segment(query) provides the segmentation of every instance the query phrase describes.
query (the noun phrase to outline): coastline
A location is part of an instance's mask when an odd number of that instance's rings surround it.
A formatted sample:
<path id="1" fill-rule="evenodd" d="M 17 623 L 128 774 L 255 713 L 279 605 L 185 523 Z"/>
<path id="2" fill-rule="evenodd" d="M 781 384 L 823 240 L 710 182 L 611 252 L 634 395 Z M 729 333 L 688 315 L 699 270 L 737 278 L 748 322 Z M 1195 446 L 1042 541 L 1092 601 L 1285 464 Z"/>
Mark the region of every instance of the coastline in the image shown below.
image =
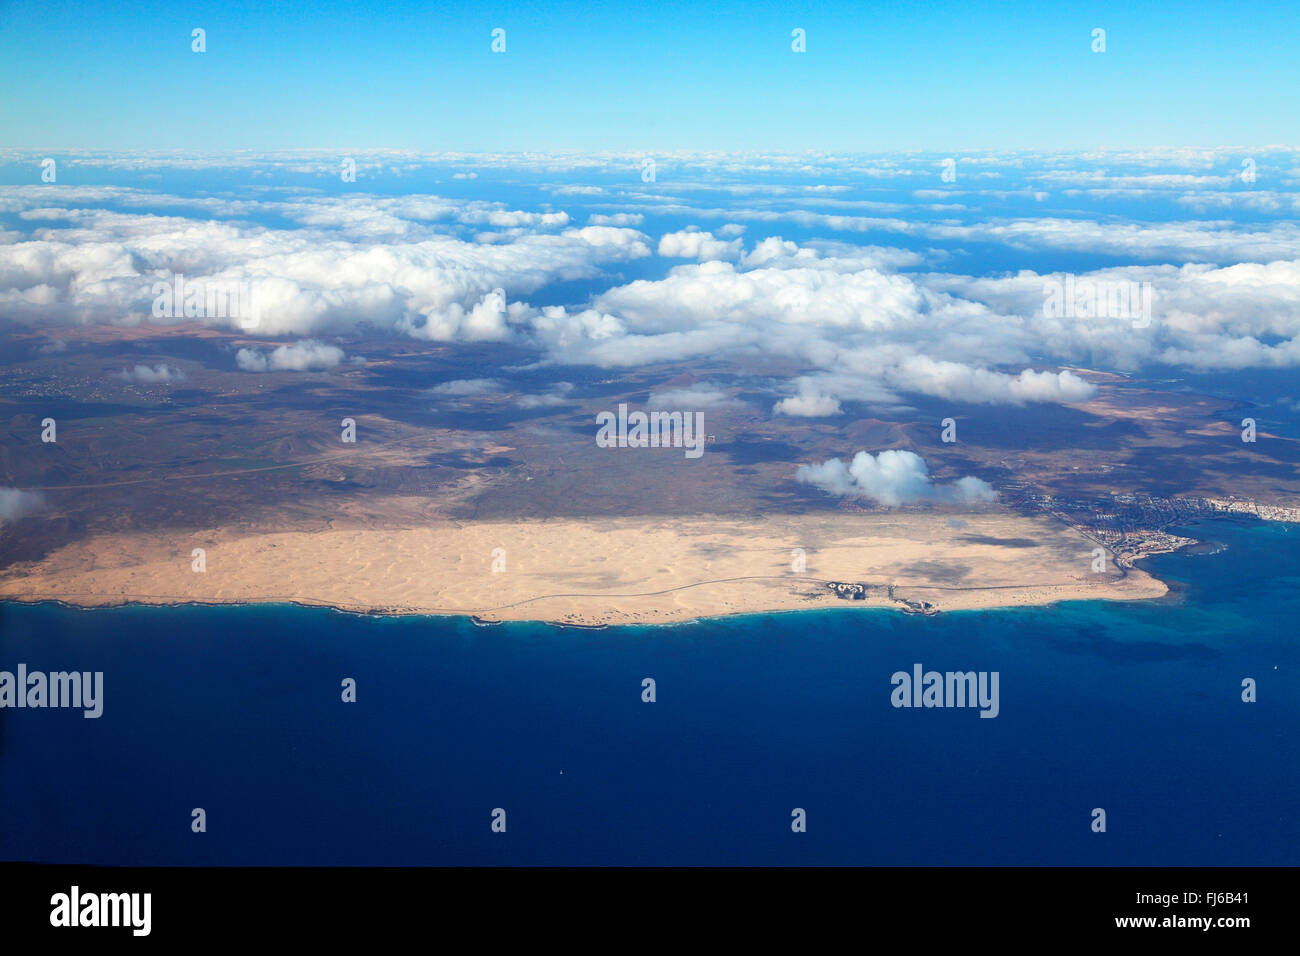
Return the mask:
<path id="1" fill-rule="evenodd" d="M 889 608 L 916 614 L 1051 604 L 1075 600 L 1139 600 L 1163 597 L 1170 589 L 1143 569 L 1107 563 L 1104 574 L 1093 571 L 1094 543 L 1059 522 L 999 512 L 952 515 L 928 513 L 828 514 L 692 518 L 544 519 L 515 522 L 443 523 L 411 528 L 346 528 L 320 532 L 268 531 L 104 536 L 62 548 L 39 563 L 11 569 L 0 577 L 0 600 L 61 602 L 73 606 L 294 604 L 381 616 L 463 616 L 485 626 L 503 621 L 535 621 L 581 627 L 666 623 L 805 609 Z M 190 555 L 202 548 L 205 570 L 194 572 Z M 851 600 L 830 590 L 839 585 Z"/>
<path id="2" fill-rule="evenodd" d="M 97 600 L 90 602 L 50 596 L 18 597 L 0 594 L 0 606 L 9 605 L 28 607 L 47 605 L 86 612 L 132 608 L 270 608 L 280 606 L 332 611 L 349 616 L 383 619 L 397 619 L 423 617 L 439 619 L 462 619 L 476 627 L 493 628 L 508 624 L 531 623 L 578 630 L 600 631 L 623 626 L 675 626 L 751 616 L 760 617 L 831 611 L 891 611 L 907 617 L 936 617 L 943 614 L 1049 607 L 1059 603 L 1095 601 L 1101 602 L 1160 601 L 1181 596 L 1178 587 L 1153 578 L 1163 589 L 1154 589 L 1149 593 L 1100 594 L 1081 590 L 1039 600 L 974 600 L 939 608 L 929 613 L 913 611 L 894 601 L 832 601 L 795 607 L 751 608 L 646 620 L 631 614 L 627 619 L 595 624 L 521 614 L 492 618 L 481 615 L 492 613 L 491 609 L 455 610 L 437 608 L 350 606 L 322 599 L 296 598 L 205 600 L 166 598 L 143 599 L 137 596 Z"/>

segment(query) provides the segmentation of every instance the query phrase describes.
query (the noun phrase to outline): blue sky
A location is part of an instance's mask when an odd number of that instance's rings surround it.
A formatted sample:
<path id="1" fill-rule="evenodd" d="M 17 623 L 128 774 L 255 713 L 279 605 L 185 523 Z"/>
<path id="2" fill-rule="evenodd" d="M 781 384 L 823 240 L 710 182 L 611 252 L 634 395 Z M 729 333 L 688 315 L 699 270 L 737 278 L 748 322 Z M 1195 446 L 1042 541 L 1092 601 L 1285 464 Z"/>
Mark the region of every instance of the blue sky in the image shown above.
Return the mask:
<path id="1" fill-rule="evenodd" d="M 880 150 L 1185 145 L 1222 146 L 1296 142 L 1296 36 L 1300 18 L 1295 4 L 1163 3 L 908 4 L 698 3 L 357 3 L 23 3 L 0 4 L 0 145 L 19 148 L 238 149 L 395 147 L 433 150 L 628 149 L 645 151 L 779 149 Z M 807 53 L 791 53 L 790 32 L 797 26 L 807 31 Z M 207 30 L 207 53 L 190 52 L 190 30 Z M 506 29 L 507 53 L 490 52 L 492 28 Z M 1107 29 L 1107 51 L 1092 53 L 1091 30 Z"/>

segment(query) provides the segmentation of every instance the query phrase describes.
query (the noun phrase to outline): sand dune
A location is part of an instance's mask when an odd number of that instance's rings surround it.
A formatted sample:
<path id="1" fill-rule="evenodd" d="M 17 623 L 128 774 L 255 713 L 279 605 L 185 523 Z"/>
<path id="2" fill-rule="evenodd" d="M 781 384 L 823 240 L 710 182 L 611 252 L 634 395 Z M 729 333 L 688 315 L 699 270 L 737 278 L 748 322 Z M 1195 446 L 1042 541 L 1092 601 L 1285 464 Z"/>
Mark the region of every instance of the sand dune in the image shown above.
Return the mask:
<path id="1" fill-rule="evenodd" d="M 967 515 L 837 513 L 754 517 L 563 519 L 507 522 L 435 523 L 417 527 L 296 531 L 107 535 L 62 548 L 38 564 L 10 568 L 0 580 L 0 597 L 23 600 L 57 599 L 76 604 L 287 601 L 390 613 L 470 614 L 485 620 L 529 619 L 588 625 L 677 621 L 710 616 L 821 607 L 903 606 L 902 602 L 927 602 L 939 610 L 1037 604 L 1074 599 L 1136 599 L 1162 596 L 1166 586 L 1141 571 L 1093 573 L 1092 541 L 1049 520 L 999 513 Z M 825 585 L 830 581 L 869 584 L 865 601 L 841 601 Z M 193 572 L 191 554 L 196 547 L 205 551 L 206 572 Z"/>

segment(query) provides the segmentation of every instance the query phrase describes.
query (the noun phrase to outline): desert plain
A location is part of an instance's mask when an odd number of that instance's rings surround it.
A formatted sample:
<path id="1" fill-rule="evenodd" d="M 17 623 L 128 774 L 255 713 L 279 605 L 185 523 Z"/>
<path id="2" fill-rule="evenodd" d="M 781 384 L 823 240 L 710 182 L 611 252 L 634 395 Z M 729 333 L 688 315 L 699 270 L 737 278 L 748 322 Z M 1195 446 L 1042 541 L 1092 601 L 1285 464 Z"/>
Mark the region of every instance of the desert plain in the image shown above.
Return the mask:
<path id="1" fill-rule="evenodd" d="M 389 613 L 471 615 L 483 621 L 536 620 L 589 626 L 674 622 L 706 617 L 827 607 L 885 607 L 939 611 L 1050 603 L 1063 600 L 1152 598 L 1166 594 L 1166 586 L 1140 569 L 1119 570 L 1108 556 L 1104 571 L 1095 571 L 1094 543 L 1073 529 L 1045 519 L 994 511 L 956 516 L 931 513 L 816 513 L 804 515 L 524 519 L 519 521 L 442 521 L 406 528 L 348 527 L 307 532 L 235 533 L 215 529 L 182 535 L 135 533 L 103 535 L 58 549 L 39 562 L 9 569 L 0 582 L 0 597 L 25 601 L 56 600 L 80 605 L 285 602 Z M 827 585 L 834 582 L 866 585 L 863 599 L 839 598 Z"/>

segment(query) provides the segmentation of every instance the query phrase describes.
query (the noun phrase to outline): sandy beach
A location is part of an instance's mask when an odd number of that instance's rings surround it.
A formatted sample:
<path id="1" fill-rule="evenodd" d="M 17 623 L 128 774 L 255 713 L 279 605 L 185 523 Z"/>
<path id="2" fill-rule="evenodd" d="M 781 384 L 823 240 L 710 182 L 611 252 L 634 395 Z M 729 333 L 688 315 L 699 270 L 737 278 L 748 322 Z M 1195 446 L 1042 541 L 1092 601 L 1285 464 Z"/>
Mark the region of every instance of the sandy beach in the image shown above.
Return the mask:
<path id="1" fill-rule="evenodd" d="M 681 621 L 716 616 L 825 607 L 919 607 L 926 603 L 935 611 L 1045 604 L 1076 599 L 1132 600 L 1159 597 L 1168 591 L 1162 583 L 1136 568 L 1121 576 L 1109 559 L 1104 574 L 1092 571 L 1094 543 L 1054 521 L 1011 514 L 847 513 L 755 517 L 561 519 L 503 522 L 435 522 L 413 527 L 352 527 L 310 532 L 222 530 L 200 533 L 102 535 L 59 549 L 38 563 L 12 566 L 0 579 L 0 598 L 25 601 L 56 600 L 78 605 L 289 602 L 379 613 L 471 615 L 484 621 L 535 620 L 591 626 Z M 866 584 L 865 600 L 843 600 L 826 587 L 829 581 Z M 205 571 L 194 571 L 194 549 L 202 549 Z"/>

